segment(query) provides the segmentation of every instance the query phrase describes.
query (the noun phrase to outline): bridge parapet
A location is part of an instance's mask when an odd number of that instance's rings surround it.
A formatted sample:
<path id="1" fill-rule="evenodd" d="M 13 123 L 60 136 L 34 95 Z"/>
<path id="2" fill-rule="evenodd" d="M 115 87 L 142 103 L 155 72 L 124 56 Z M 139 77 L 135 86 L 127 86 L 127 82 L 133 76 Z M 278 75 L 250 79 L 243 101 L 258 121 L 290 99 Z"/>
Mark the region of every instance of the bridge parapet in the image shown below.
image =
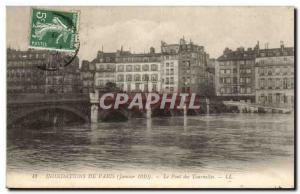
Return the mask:
<path id="1" fill-rule="evenodd" d="M 35 93 L 31 94 L 26 94 L 8 95 L 7 98 L 7 103 L 10 104 L 23 103 L 21 104 L 29 103 L 48 102 L 65 102 L 84 101 L 89 101 L 89 98 L 87 94 L 78 93 L 72 94 L 74 93 L 65 94 L 67 93 L 61 94 L 44 94 Z"/>
<path id="2" fill-rule="evenodd" d="M 65 94 L 42 94 L 32 93 L 30 94 L 13 94 L 15 95 L 9 94 L 7 97 L 7 120 L 10 124 L 15 122 L 19 119 L 26 117 L 28 115 L 33 115 L 37 112 L 42 111 L 47 112 L 54 112 L 58 110 L 65 112 L 71 113 L 82 119 L 87 122 L 89 122 L 89 96 L 86 94 L 77 93 L 73 94 L 69 93 L 69 94 L 63 93 Z M 36 119 L 32 117 L 31 119 Z"/>

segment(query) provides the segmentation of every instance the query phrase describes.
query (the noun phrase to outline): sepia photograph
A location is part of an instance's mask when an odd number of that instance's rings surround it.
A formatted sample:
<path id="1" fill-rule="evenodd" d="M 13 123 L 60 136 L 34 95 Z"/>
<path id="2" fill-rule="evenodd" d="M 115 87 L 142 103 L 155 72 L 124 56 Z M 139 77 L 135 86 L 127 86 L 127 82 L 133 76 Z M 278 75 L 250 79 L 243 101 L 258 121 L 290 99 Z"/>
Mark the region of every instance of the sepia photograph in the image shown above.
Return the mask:
<path id="1" fill-rule="evenodd" d="M 85 188 L 198 189 L 295 189 L 295 114 L 295 64 L 295 8 L 289 6 L 12 6 L 6 6 L 6 15 L 6 187 L 11 189 L 30 188 Z"/>

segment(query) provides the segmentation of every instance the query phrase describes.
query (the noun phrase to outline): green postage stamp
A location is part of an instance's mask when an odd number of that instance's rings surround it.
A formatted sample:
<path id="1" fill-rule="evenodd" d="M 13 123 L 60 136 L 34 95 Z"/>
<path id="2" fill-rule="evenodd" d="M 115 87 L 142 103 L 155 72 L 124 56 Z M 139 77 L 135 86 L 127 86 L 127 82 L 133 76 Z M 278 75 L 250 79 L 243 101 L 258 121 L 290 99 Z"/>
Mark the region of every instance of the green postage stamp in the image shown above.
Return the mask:
<path id="1" fill-rule="evenodd" d="M 78 29 L 78 22 L 79 12 L 70 12 L 49 10 L 34 8 L 32 8 L 31 17 L 31 21 L 29 43 L 29 48 L 37 48 L 53 50 L 75 51 L 76 47 L 75 45 L 77 41 Z"/>

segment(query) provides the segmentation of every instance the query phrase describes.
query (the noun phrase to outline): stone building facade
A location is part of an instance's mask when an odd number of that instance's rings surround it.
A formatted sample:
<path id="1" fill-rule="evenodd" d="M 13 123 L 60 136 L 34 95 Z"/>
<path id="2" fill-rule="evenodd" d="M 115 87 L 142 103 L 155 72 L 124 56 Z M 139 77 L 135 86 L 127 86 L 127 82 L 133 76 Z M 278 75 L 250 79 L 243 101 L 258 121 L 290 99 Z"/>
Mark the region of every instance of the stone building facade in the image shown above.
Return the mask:
<path id="1" fill-rule="evenodd" d="M 224 50 L 223 55 L 218 58 L 215 69 L 216 94 L 221 97 L 225 100 L 244 100 L 254 102 L 255 100 L 255 73 L 254 69 L 255 65 L 255 57 L 259 50 L 259 45 L 256 45 L 253 49 L 249 47 L 246 51 L 242 46 L 234 51 L 227 48 Z"/>
<path id="2" fill-rule="evenodd" d="M 269 106 L 284 107 L 294 107 L 294 48 L 290 47 L 286 48 L 282 43 L 280 48 L 270 49 L 263 49 L 259 52 L 255 61 L 256 93 L 255 95 L 256 99 L 256 103 Z"/>
<path id="3" fill-rule="evenodd" d="M 115 84 L 116 82 L 115 75 L 116 77 L 116 53 L 109 53 L 101 51 L 98 51 L 97 58 L 92 61 L 92 62 L 95 66 L 95 73 L 94 78 L 95 90 L 102 91 L 106 90 L 109 85 L 107 84 Z"/>
<path id="4" fill-rule="evenodd" d="M 46 72 L 36 67 L 42 64 L 47 60 L 48 53 L 44 51 L 36 51 L 34 50 L 22 51 L 11 49 L 7 49 L 7 94 L 14 93 L 45 93 L 46 77 Z"/>
<path id="5" fill-rule="evenodd" d="M 234 51 L 227 48 L 224 50 L 223 55 L 218 58 L 216 65 L 215 72 L 216 94 L 224 100 L 245 100 L 268 106 L 293 106 L 294 102 L 294 47 L 285 48 L 282 42 L 280 48 L 271 48 L 259 49 L 259 41 L 254 48 L 249 48 L 246 50 L 241 47 Z"/>
<path id="6" fill-rule="evenodd" d="M 152 46 L 148 53 L 132 53 L 128 51 L 119 50 L 115 53 L 106 53 L 102 51 L 99 51 L 96 59 L 91 62 L 95 67 L 94 74 L 94 89 L 101 91 L 107 83 L 115 83 L 117 90 L 129 92 L 155 92 L 164 93 L 187 92 L 193 92 L 202 95 L 207 95 L 207 92 L 214 93 L 214 69 L 207 67 L 209 56 L 205 51 L 203 46 L 196 45 L 192 41 L 188 42 L 183 38 L 176 44 L 168 44 L 162 41 L 161 44 L 161 52 L 157 54 Z M 89 86 L 89 81 L 87 81 L 92 74 L 86 72 L 85 74 L 89 74 L 84 77 L 84 84 Z M 82 67 L 84 69 L 84 63 Z"/>
<path id="7" fill-rule="evenodd" d="M 17 50 L 11 49 L 7 49 L 7 93 L 41 93 L 45 94 L 50 93 L 74 93 L 81 92 L 82 83 L 80 79 L 79 62 L 78 58 L 76 58 L 67 66 L 54 71 L 49 71 L 38 68 L 49 65 L 56 65 L 54 59 L 53 58 L 55 54 L 54 52 L 43 50 L 35 50 L 31 49 L 24 51 Z M 54 64 L 49 63 L 53 60 Z"/>
<path id="8" fill-rule="evenodd" d="M 81 66 L 81 78 L 83 86 L 82 87 L 82 92 L 85 93 L 93 93 L 95 90 L 94 84 L 95 80 L 94 81 L 95 69 L 95 64 L 90 62 L 86 60 L 83 60 Z"/>
<path id="9" fill-rule="evenodd" d="M 196 45 L 191 41 L 187 41 L 183 38 L 179 40 L 179 44 L 168 44 L 162 41 L 161 44 L 161 49 L 163 60 L 163 71 L 167 73 L 168 69 L 168 64 L 174 64 L 174 69 L 171 76 L 168 81 L 167 76 L 163 81 L 163 86 L 166 91 L 171 90 L 169 91 L 182 92 L 192 92 L 196 93 L 200 95 L 206 95 L 205 92 L 206 91 L 213 88 L 206 88 L 212 86 L 209 85 L 208 78 L 207 63 L 209 56 L 205 51 L 203 46 Z M 172 79 L 173 86 L 166 84 Z M 173 61 L 167 61 L 171 59 Z"/>
<path id="10" fill-rule="evenodd" d="M 164 55 L 162 55 L 162 60 L 161 69 L 162 78 L 161 82 L 162 86 L 162 91 L 167 93 L 171 93 L 178 92 L 179 88 L 179 58 L 178 54 L 168 53 L 164 53 Z"/>
<path id="11" fill-rule="evenodd" d="M 127 51 L 122 51 L 124 50 L 117 51 L 116 58 L 116 80 L 117 86 L 120 90 L 128 92 L 161 92 L 161 54 L 155 52 L 154 48 L 151 48 L 149 53 L 139 54 L 134 54 Z"/>
<path id="12" fill-rule="evenodd" d="M 64 67 L 60 67 L 58 70 L 52 71 L 46 71 L 46 79 L 45 92 L 49 94 L 52 93 L 80 93 L 82 90 L 82 84 L 80 74 L 79 64 L 79 60 L 77 56 L 70 64 Z"/>

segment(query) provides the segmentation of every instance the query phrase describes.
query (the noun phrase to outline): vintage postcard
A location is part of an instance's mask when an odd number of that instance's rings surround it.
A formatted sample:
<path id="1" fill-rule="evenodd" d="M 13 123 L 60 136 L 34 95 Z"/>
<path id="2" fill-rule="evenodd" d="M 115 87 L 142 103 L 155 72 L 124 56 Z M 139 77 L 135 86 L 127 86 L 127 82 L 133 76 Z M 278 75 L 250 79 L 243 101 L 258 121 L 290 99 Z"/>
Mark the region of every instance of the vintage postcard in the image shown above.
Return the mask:
<path id="1" fill-rule="evenodd" d="M 162 6 L 150 7 L 58 6 L 7 6 L 6 10 L 7 76 L 7 188 L 162 188 L 229 189 L 240 188 L 294 189 L 295 185 L 295 70 L 294 19 L 295 11 L 293 7 L 172 7 Z"/>

